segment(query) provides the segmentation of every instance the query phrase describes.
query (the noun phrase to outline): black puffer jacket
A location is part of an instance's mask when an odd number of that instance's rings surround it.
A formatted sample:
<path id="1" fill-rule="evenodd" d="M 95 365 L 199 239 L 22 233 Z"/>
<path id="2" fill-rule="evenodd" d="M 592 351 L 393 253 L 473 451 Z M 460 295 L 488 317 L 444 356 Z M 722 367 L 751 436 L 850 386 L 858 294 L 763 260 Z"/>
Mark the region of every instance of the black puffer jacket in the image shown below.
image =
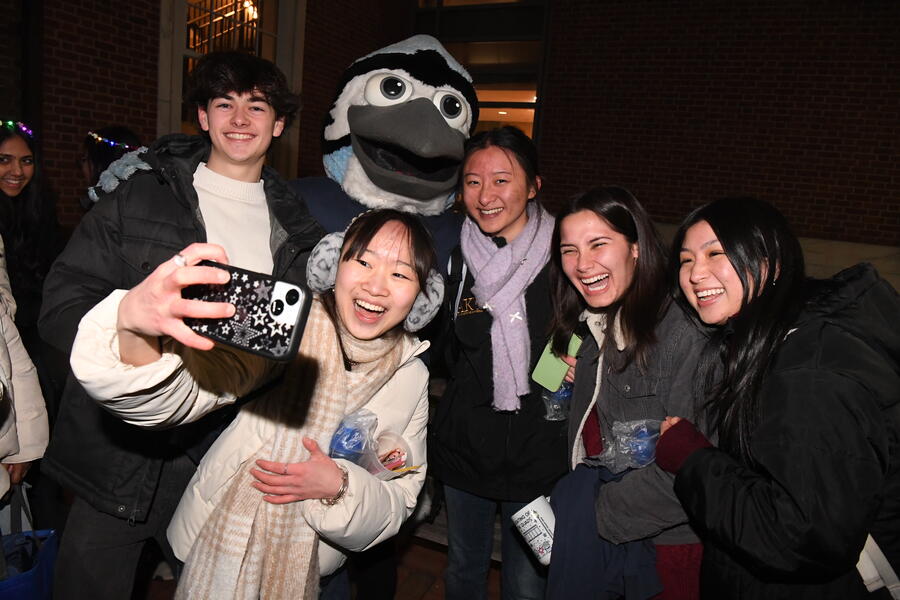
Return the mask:
<path id="1" fill-rule="evenodd" d="M 208 159 L 210 145 L 203 137 L 177 134 L 161 138 L 141 158 L 152 167 L 152 171 L 138 171 L 98 203 L 84 218 L 47 276 L 40 325 L 42 338 L 69 355 L 79 322 L 85 313 L 115 289 L 131 289 L 163 262 L 191 243 L 207 241 L 192 177 L 199 163 Z M 73 378 L 69 377 L 51 441 L 41 469 L 102 512 L 137 521 L 144 520 L 157 487 L 163 460 L 186 452 L 198 461 L 213 435 L 220 429 L 223 415 L 214 413 L 199 423 L 169 431 L 149 431 L 123 423 L 100 408 Z M 292 193 L 274 170 L 264 168 L 262 176 L 271 218 L 270 246 L 274 257 L 274 277 L 291 281 L 305 281 L 306 257 L 322 234 L 303 202 Z"/>
<path id="2" fill-rule="evenodd" d="M 751 437 L 751 451 L 759 466 L 751 469 L 720 449 L 708 448 L 691 453 L 676 476 L 675 490 L 688 513 L 700 527 L 705 544 L 702 589 L 705 598 L 780 600 L 842 600 L 869 597 L 854 566 L 867 536 L 870 532 L 896 570 L 900 570 L 900 325 L 900 298 L 870 265 L 858 265 L 819 285 L 770 368 L 762 388 L 761 418 Z"/>
<path id="3" fill-rule="evenodd" d="M 497 412 L 492 408 L 493 394 L 491 336 L 492 315 L 477 306 L 471 288 L 475 281 L 469 274 L 464 282 L 454 282 L 451 269 L 451 281 L 445 296 L 455 306 L 460 283 L 463 287 L 456 318 L 450 326 L 448 348 L 449 382 L 429 427 L 429 464 L 431 473 L 446 484 L 483 497 L 504 501 L 530 501 L 539 495 L 549 494 L 556 480 L 566 472 L 566 421 L 547 422 L 539 385 L 532 382 L 531 394 L 521 399 L 521 409 L 517 412 Z M 529 330 L 531 337 L 531 373 L 547 341 L 546 332 L 551 314 L 548 277 L 546 266 L 526 290 L 525 297 Z M 454 260 L 461 260 L 460 253 L 454 252 Z"/>

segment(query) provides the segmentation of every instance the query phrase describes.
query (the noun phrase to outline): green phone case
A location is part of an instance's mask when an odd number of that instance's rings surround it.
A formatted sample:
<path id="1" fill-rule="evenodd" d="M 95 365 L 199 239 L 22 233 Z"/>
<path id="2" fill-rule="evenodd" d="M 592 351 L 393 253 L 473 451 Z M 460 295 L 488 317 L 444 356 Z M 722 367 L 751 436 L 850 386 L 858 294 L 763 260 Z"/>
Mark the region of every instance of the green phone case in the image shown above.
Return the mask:
<path id="1" fill-rule="evenodd" d="M 554 354 L 551 349 L 551 342 L 548 342 L 535 367 L 532 374 L 532 379 L 541 386 L 550 391 L 557 391 L 560 387 L 562 383 L 569 366 L 568 364 Z M 571 357 L 576 355 L 581 344 L 581 338 L 573 334 L 568 346 L 568 353 Z"/>

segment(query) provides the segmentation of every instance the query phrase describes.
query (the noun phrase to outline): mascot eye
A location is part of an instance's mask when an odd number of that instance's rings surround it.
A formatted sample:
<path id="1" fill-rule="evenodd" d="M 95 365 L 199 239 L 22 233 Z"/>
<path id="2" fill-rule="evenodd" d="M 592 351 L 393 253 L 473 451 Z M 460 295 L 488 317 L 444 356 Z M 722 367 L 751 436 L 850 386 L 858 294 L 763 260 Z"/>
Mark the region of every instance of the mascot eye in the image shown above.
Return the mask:
<path id="1" fill-rule="evenodd" d="M 434 103 L 450 126 L 456 128 L 461 127 L 465 122 L 468 115 L 466 105 L 459 97 L 452 93 L 444 91 L 440 91 L 433 98 Z"/>
<path id="2" fill-rule="evenodd" d="M 458 99 L 451 95 L 446 95 L 441 102 L 441 111 L 447 118 L 454 118 L 462 112 L 462 105 Z"/>
<path id="3" fill-rule="evenodd" d="M 396 75 L 389 73 L 381 73 L 373 76 L 367 81 L 365 89 L 365 99 L 369 104 L 377 106 L 386 106 L 400 103 L 406 101 L 412 94 L 412 85 L 404 79 Z"/>
<path id="4" fill-rule="evenodd" d="M 404 82 L 398 78 L 394 77 L 387 77 L 381 81 L 381 91 L 384 97 L 389 99 L 394 100 L 402 96 L 406 88 L 406 86 Z"/>

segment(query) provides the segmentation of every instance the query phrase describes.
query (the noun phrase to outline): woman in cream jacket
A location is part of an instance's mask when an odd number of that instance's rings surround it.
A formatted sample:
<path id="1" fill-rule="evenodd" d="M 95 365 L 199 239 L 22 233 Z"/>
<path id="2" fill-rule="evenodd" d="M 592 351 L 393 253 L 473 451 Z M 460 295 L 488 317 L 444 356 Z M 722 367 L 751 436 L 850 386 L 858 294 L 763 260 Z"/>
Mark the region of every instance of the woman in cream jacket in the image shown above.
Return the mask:
<path id="1" fill-rule="evenodd" d="M 13 320 L 15 305 L 10 306 L 7 294 L 1 291 L 6 288 L 0 287 L 0 331 L 3 341 L 0 345 L 0 462 L 4 466 L 0 471 L 0 496 L 4 496 L 12 484 L 20 483 L 32 461 L 42 457 L 48 442 L 48 425 L 46 409 L 35 368 L 25 349 Z M 0 267 L 0 282 L 8 283 L 4 262 Z M 3 256 L 3 246 L 0 238 L 0 261 Z"/>
<path id="2" fill-rule="evenodd" d="M 396 534 L 400 524 L 411 514 L 425 477 L 425 435 L 428 416 L 428 369 L 416 357 L 428 348 L 428 342 L 410 341 L 404 348 L 400 368 L 364 407 L 378 416 L 376 438 L 383 431 L 397 431 L 407 442 L 418 470 L 386 483 L 373 477 L 363 468 L 340 458 L 336 460 L 349 471 L 348 492 L 343 502 L 328 507 L 317 501 L 303 502 L 303 515 L 327 543 L 319 545 L 320 574 L 324 576 L 336 570 L 346 559 L 340 549 L 360 551 Z M 194 421 L 211 411 L 233 402 L 260 377 L 247 374 L 259 370 L 249 366 L 248 371 L 217 369 L 206 361 L 196 369 L 217 374 L 220 389 L 238 390 L 238 394 L 226 392 L 221 394 L 201 389 L 190 373 L 202 358 L 193 352 L 165 352 L 161 360 L 138 369 L 120 361 L 116 347 L 115 316 L 124 291 L 117 291 L 88 313 L 81 322 L 71 358 L 72 369 L 85 389 L 107 409 L 129 423 L 143 427 L 170 427 Z M 167 532 L 176 557 L 184 562 L 199 531 L 226 490 L 225 485 L 246 459 L 254 454 L 271 435 L 273 422 L 249 408 L 242 410 L 206 454 L 182 498 Z M 224 347 L 214 351 L 225 362 L 235 357 Z M 320 448 L 327 448 L 331 438 L 316 440 Z M 291 389 L 290 380 L 277 390 Z M 256 364 L 252 357 L 244 363 Z"/>
<path id="3" fill-rule="evenodd" d="M 237 417 L 210 448 L 185 492 L 167 532 L 176 556 L 186 562 L 177 597 L 314 597 L 319 577 L 333 573 L 344 562 L 343 550 L 360 551 L 392 536 L 412 511 L 425 474 L 425 430 L 428 417 L 428 369 L 415 357 L 429 346 L 401 330 L 414 331 L 430 321 L 440 304 L 443 291 L 427 232 L 416 219 L 395 211 L 371 211 L 356 219 L 345 234 L 328 235 L 309 258 L 310 287 L 322 294 L 314 299 L 297 360 L 288 366 L 279 384 L 243 405 Z M 259 387 L 272 375 L 270 362 L 220 346 L 209 352 L 210 342 L 183 330 L 180 316 L 222 317 L 231 314 L 231 305 L 180 300 L 180 288 L 191 283 L 219 283 L 217 269 L 193 265 L 205 258 L 224 260 L 217 246 L 195 244 L 186 249 L 129 292 L 115 291 L 82 319 L 70 362 L 76 376 L 88 392 L 118 417 L 141 427 L 170 427 L 191 422 Z M 324 455 L 341 418 L 362 407 L 379 417 L 376 432 L 391 431 L 403 436 L 410 449 L 407 464 L 417 468 L 384 482 L 356 464 Z"/>

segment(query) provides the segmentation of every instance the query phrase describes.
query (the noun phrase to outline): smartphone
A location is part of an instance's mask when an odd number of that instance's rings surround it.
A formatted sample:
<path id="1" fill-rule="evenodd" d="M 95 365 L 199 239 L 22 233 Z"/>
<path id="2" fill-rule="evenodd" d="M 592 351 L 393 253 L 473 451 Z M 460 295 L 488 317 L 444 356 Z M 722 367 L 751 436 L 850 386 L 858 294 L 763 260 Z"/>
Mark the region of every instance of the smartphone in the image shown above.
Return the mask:
<path id="1" fill-rule="evenodd" d="M 198 264 L 224 269 L 230 272 L 231 278 L 227 284 L 204 284 L 189 286 L 182 290 L 182 298 L 214 302 L 228 302 L 235 305 L 236 312 L 231 318 L 215 319 L 184 318 L 185 322 L 193 331 L 216 342 L 226 344 L 273 360 L 289 361 L 296 355 L 310 309 L 312 294 L 305 286 L 277 280 L 267 275 L 211 261 L 205 260 Z"/>
<path id="2" fill-rule="evenodd" d="M 567 372 L 569 365 L 551 351 L 552 339 L 545 347 L 532 373 L 532 379 L 537 383 L 549 391 L 553 392 L 559 389 Z M 581 344 L 581 338 L 574 334 L 568 343 L 567 353 L 571 356 L 576 356 Z"/>

